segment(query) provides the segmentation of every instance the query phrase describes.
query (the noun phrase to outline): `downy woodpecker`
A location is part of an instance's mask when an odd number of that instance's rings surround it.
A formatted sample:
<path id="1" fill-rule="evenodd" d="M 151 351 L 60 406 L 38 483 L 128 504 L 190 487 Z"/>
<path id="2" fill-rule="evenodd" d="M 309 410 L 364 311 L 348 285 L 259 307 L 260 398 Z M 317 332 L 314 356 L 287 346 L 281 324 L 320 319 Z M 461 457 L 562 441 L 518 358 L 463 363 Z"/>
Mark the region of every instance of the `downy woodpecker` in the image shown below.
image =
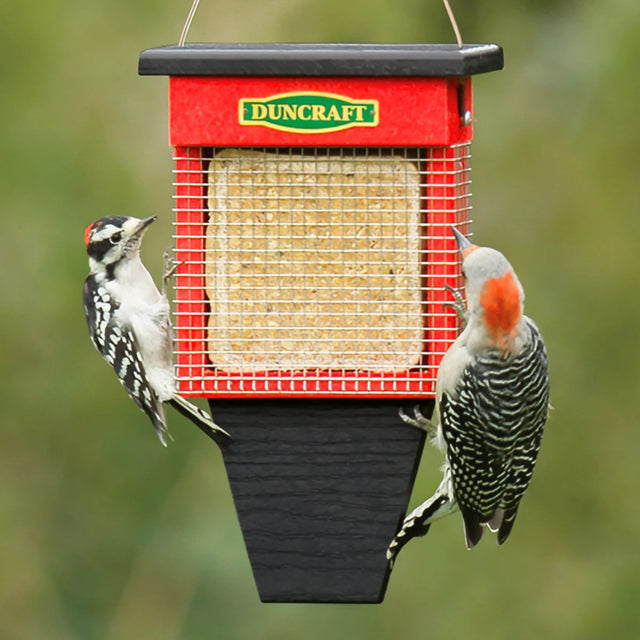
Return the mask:
<path id="1" fill-rule="evenodd" d="M 391 564 L 402 547 L 413 537 L 425 535 L 433 521 L 459 509 L 462 515 L 467 548 L 471 549 L 479 542 L 486 526 L 497 535 L 498 544 L 502 544 L 511 532 L 521 500 L 532 477 L 549 408 L 549 382 L 546 350 L 542 337 L 533 321 L 523 314 L 524 292 L 512 267 L 501 253 L 493 249 L 473 245 L 457 229 L 453 229 L 461 255 L 467 305 L 466 312 L 459 297 L 455 306 L 467 325 L 444 356 L 438 372 L 434 416 L 428 421 L 416 407 L 414 419 L 400 413 L 405 422 L 424 429 L 445 454 L 442 480 L 434 495 L 409 514 L 386 552 Z"/>
<path id="2" fill-rule="evenodd" d="M 86 228 L 84 237 L 91 272 L 84 282 L 83 295 L 84 310 L 92 342 L 103 357 L 113 368 L 120 382 L 134 401 L 150 417 L 161 443 L 166 446 L 167 428 L 163 402 L 168 402 L 220 445 L 229 439 L 229 435 L 214 423 L 206 413 L 177 394 L 172 363 L 170 311 L 166 296 L 158 290 L 151 276 L 141 261 L 139 253 L 141 241 L 147 227 L 155 220 L 156 216 L 140 219 L 134 217 L 110 216 L 98 220 Z"/>

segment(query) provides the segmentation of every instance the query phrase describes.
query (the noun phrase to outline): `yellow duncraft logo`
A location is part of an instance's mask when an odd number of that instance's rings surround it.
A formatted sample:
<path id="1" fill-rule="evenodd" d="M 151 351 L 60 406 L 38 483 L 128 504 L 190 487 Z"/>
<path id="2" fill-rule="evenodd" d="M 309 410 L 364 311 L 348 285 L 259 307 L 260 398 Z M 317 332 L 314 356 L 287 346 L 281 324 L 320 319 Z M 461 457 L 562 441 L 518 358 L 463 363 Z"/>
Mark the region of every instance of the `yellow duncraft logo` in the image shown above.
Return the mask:
<path id="1" fill-rule="evenodd" d="M 272 96 L 265 98 L 244 98 L 239 100 L 239 121 L 241 125 L 258 125 L 289 132 L 308 133 L 320 133 L 336 131 L 353 127 L 376 127 L 379 122 L 379 107 L 377 99 L 357 100 L 340 95 L 317 92 L 291 92 Z"/>

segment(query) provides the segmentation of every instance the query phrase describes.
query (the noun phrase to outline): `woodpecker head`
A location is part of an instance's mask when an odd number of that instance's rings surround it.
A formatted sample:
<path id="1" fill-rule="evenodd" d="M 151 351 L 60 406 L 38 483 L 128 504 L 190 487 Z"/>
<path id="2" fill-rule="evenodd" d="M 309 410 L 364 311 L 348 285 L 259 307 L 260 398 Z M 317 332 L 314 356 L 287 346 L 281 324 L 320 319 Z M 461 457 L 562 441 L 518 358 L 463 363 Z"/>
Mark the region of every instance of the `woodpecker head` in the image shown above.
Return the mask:
<path id="1" fill-rule="evenodd" d="M 109 216 L 100 219 L 85 228 L 84 238 L 87 252 L 92 271 L 101 267 L 106 269 L 115 265 L 124 259 L 131 257 L 139 251 L 141 241 L 147 227 L 156 220 L 158 216 L 152 216 L 144 219 L 122 216 Z"/>
<path id="2" fill-rule="evenodd" d="M 486 329 L 492 344 L 504 350 L 509 349 L 517 336 L 523 313 L 524 291 L 511 265 L 499 251 L 486 247 L 480 247 L 473 244 L 456 229 L 452 227 L 462 258 L 462 270 L 465 281 L 465 290 L 470 319 L 480 320 Z"/>

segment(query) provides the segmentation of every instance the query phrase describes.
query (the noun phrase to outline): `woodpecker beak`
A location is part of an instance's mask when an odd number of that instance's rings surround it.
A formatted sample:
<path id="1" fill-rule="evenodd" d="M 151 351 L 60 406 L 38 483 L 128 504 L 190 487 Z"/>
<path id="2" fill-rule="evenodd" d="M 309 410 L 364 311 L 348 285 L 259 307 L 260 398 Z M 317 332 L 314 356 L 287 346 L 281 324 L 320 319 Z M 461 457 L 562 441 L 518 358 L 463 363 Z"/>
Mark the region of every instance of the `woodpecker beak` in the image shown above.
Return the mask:
<path id="1" fill-rule="evenodd" d="M 456 240 L 459 249 L 464 259 L 467 255 L 472 251 L 478 247 L 472 243 L 455 227 L 451 226 L 450 228 Z"/>
<path id="2" fill-rule="evenodd" d="M 141 220 L 140 224 L 139 225 L 138 230 L 141 231 L 145 229 L 152 223 L 157 220 L 158 216 L 154 215 Z"/>
<path id="3" fill-rule="evenodd" d="M 151 216 L 144 219 L 142 219 L 134 229 L 131 235 L 133 237 L 137 237 L 141 236 L 148 226 L 156 220 L 157 220 L 157 216 Z"/>

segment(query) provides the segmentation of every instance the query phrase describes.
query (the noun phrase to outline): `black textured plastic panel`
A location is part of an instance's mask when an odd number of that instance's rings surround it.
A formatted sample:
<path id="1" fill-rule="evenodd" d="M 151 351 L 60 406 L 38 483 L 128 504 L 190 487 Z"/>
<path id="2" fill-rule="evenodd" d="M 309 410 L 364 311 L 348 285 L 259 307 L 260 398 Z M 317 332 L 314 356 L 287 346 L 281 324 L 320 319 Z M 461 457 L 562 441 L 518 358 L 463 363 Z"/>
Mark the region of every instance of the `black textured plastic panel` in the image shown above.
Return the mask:
<path id="1" fill-rule="evenodd" d="M 232 493 L 260 598 L 267 602 L 327 602 L 378 603 L 384 598 L 389 574 L 385 553 L 406 512 L 425 438 L 424 432 L 404 424 L 398 415 L 402 400 L 222 400 L 210 399 L 214 420 L 232 435 L 233 441 L 223 454 Z M 433 400 L 423 404 L 426 416 L 432 412 Z"/>

